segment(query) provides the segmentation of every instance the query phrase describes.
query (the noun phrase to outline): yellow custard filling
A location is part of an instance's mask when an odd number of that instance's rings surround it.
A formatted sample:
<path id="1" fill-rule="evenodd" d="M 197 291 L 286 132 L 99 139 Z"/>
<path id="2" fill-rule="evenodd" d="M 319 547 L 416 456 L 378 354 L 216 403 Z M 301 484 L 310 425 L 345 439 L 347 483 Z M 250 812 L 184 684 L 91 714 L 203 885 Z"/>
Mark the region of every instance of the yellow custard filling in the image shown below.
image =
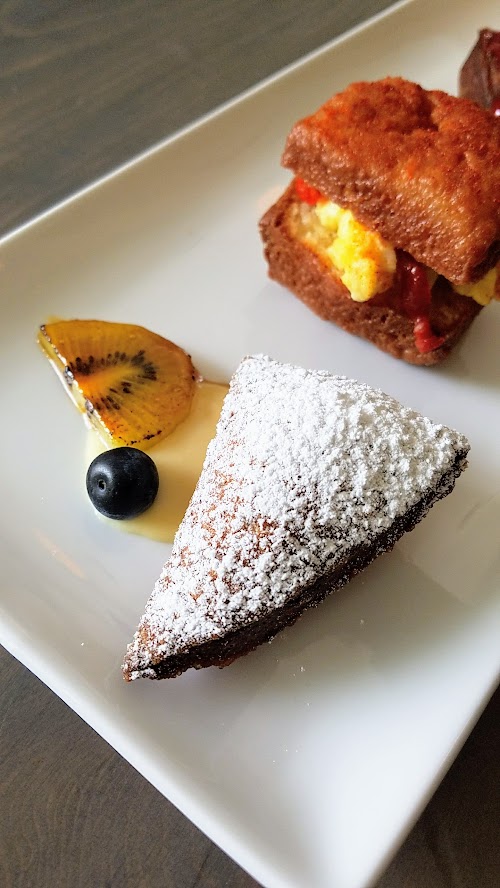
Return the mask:
<path id="1" fill-rule="evenodd" d="M 346 210 L 329 200 L 321 199 L 313 206 L 303 202 L 295 202 L 291 208 L 291 220 L 295 236 L 319 255 L 324 261 L 338 272 L 340 279 L 349 292 L 353 301 L 364 302 L 391 288 L 396 270 L 396 252 L 392 245 L 377 233 L 369 229 L 357 220 L 350 210 Z M 483 306 L 500 296 L 498 265 L 477 282 L 469 284 L 451 284 L 457 293 L 470 297 Z M 432 281 L 437 277 L 436 273 L 429 269 L 428 273 Z"/>

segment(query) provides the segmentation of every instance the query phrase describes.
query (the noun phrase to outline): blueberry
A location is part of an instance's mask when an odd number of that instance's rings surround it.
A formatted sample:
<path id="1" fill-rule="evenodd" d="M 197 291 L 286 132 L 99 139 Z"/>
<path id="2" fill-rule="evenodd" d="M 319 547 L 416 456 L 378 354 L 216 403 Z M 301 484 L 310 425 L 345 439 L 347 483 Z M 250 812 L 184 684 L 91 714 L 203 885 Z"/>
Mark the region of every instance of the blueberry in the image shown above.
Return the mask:
<path id="1" fill-rule="evenodd" d="M 159 486 L 159 477 L 155 463 L 145 452 L 131 447 L 118 447 L 100 454 L 93 460 L 88 469 L 86 479 L 87 492 L 94 507 L 106 517 L 119 520 L 134 518 L 149 508 L 155 500 Z"/>

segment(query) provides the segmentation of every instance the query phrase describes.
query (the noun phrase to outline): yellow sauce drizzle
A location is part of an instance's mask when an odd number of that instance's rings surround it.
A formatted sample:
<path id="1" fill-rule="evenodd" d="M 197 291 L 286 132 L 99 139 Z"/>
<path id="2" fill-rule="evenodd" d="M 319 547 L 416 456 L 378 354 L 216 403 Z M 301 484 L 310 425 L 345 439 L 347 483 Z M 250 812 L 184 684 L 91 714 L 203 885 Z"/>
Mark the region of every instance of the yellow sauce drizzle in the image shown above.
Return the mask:
<path id="1" fill-rule="evenodd" d="M 151 508 L 135 519 L 113 521 L 100 517 L 118 529 L 131 533 L 139 534 L 157 540 L 171 543 L 184 514 L 201 472 L 208 444 L 214 436 L 223 401 L 228 389 L 227 385 L 203 381 L 197 385 L 189 415 L 169 436 L 148 451 L 158 469 L 160 480 L 159 492 Z M 108 449 L 96 433 L 89 429 L 85 453 L 86 467 L 99 454 Z"/>

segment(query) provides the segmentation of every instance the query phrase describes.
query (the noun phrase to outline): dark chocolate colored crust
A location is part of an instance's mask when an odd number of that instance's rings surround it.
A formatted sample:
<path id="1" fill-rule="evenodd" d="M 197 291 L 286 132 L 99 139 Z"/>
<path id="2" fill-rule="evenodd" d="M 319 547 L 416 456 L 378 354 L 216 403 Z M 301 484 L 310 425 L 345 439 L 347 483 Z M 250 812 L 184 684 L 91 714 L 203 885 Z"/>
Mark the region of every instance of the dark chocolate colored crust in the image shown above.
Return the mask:
<path id="1" fill-rule="evenodd" d="M 272 639 L 278 632 L 294 623 L 306 609 L 316 606 L 332 592 L 346 584 L 381 554 L 391 550 L 403 534 L 412 530 L 425 515 L 435 502 L 449 494 L 453 488 L 456 480 L 466 466 L 467 451 L 458 453 L 451 469 L 443 475 L 436 489 L 430 491 L 402 517 L 395 520 L 388 530 L 378 535 L 372 542 L 353 551 L 348 559 L 332 571 L 305 588 L 298 597 L 291 602 L 221 638 L 193 647 L 184 653 L 165 658 L 156 664 L 151 664 L 154 675 L 148 677 L 159 679 L 174 677 L 191 668 L 199 669 L 214 665 L 223 667 L 253 650 L 263 643 Z M 130 679 L 125 670 L 125 678 Z"/>
<path id="2" fill-rule="evenodd" d="M 384 294 L 363 303 L 353 301 L 337 275 L 310 249 L 295 239 L 287 227 L 287 213 L 296 194 L 292 185 L 269 210 L 259 223 L 269 269 L 269 276 L 289 289 L 323 319 L 333 322 L 347 331 L 370 341 L 383 351 L 412 364 L 429 366 L 442 362 L 482 308 L 471 298 L 459 295 L 441 278 L 434 287 L 430 322 L 435 332 L 446 337 L 443 346 L 425 354 L 420 353 L 415 346 L 413 322 L 390 304 L 392 300 Z"/>
<path id="3" fill-rule="evenodd" d="M 479 31 L 478 39 L 471 52 L 461 69 L 459 76 L 459 93 L 461 97 L 468 98 L 488 110 L 494 101 L 500 99 L 500 32 L 485 28 Z"/>

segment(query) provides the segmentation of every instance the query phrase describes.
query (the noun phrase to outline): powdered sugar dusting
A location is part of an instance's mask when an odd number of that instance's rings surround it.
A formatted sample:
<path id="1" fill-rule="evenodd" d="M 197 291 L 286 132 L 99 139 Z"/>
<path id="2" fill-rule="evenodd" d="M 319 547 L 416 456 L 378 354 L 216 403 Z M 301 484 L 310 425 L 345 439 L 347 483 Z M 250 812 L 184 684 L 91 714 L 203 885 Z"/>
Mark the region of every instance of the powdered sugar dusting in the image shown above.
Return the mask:
<path id="1" fill-rule="evenodd" d="M 164 657 L 221 636 L 275 609 L 299 594 L 300 590 L 341 563 L 356 546 L 369 543 L 437 485 L 455 461 L 458 452 L 468 452 L 466 438 L 406 408 L 388 396 L 361 383 L 317 371 L 280 364 L 262 355 L 245 358 L 233 377 L 213 442 L 209 445 L 203 471 L 173 545 L 172 554 L 157 583 L 126 659 L 130 678 L 149 673 L 147 668 Z"/>

